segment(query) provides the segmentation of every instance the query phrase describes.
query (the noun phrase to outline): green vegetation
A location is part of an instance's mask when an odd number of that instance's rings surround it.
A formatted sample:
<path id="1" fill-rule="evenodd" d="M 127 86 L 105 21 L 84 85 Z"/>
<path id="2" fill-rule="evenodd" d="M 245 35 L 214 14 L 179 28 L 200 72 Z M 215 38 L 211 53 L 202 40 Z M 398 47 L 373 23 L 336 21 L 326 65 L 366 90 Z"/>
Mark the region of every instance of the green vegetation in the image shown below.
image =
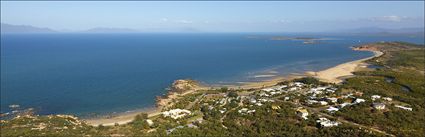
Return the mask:
<path id="1" fill-rule="evenodd" d="M 380 95 L 390 97 L 396 100 L 388 104 L 389 109 L 385 111 L 377 111 L 369 108 L 371 106 L 363 105 L 341 109 L 343 110 L 336 115 L 338 115 L 361 124 L 375 127 L 399 136 L 423 136 L 425 133 L 425 80 L 424 72 L 425 62 L 425 52 L 424 48 L 420 48 L 416 45 L 396 42 L 390 43 L 382 43 L 375 45 L 378 47 L 387 44 L 387 47 L 380 48 L 386 53 L 381 57 L 370 60 L 369 63 L 385 66 L 374 71 L 364 71 L 356 72 L 357 77 L 349 78 L 341 87 L 348 90 L 354 90 L 363 92 L 366 95 Z M 394 105 L 407 105 L 413 108 L 412 112 L 395 108 Z"/>

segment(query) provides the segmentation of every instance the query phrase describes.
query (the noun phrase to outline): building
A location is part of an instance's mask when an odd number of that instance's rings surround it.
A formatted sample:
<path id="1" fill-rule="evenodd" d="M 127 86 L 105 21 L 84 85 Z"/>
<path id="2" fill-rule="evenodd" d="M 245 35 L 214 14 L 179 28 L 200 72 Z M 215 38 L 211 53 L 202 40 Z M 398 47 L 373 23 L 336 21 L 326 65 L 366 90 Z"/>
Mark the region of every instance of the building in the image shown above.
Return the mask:
<path id="1" fill-rule="evenodd" d="M 281 109 L 281 107 L 277 105 L 272 105 L 272 109 L 276 110 L 277 109 Z"/>
<path id="2" fill-rule="evenodd" d="M 373 107 L 378 110 L 382 110 L 385 109 L 385 104 L 381 103 L 373 103 Z"/>
<path id="3" fill-rule="evenodd" d="M 340 108 L 345 108 L 343 107 L 348 106 L 352 104 L 350 103 L 345 103 L 347 102 L 340 104 Z"/>
<path id="4" fill-rule="evenodd" d="M 336 121 L 332 121 L 326 118 L 320 118 L 317 120 L 316 121 L 320 126 L 321 127 L 329 127 L 338 126 L 340 123 Z"/>
<path id="5" fill-rule="evenodd" d="M 337 100 L 339 99 L 335 98 L 331 97 L 333 98 L 327 98 L 327 100 L 333 103 L 337 103 Z"/>
<path id="6" fill-rule="evenodd" d="M 187 115 L 189 115 L 192 113 L 188 110 L 184 109 L 173 109 L 168 111 L 162 112 L 162 113 L 164 117 L 170 117 L 174 119 L 182 118 L 183 117 Z"/>
<path id="7" fill-rule="evenodd" d="M 154 124 L 152 120 L 148 119 L 146 121 L 150 127 L 151 126 Z"/>
<path id="8" fill-rule="evenodd" d="M 298 115 L 304 119 L 307 120 L 305 119 L 309 119 L 307 117 L 309 113 L 308 113 L 307 109 L 300 107 L 298 109 L 297 107 L 296 113 L 297 111 L 297 115 Z"/>
<path id="9" fill-rule="evenodd" d="M 387 101 L 392 101 L 392 98 L 388 97 L 384 97 L 383 99 Z"/>
<path id="10" fill-rule="evenodd" d="M 324 101 L 319 101 L 320 105 L 328 105 L 328 102 Z"/>
<path id="11" fill-rule="evenodd" d="M 335 107 L 331 106 L 327 109 L 326 109 L 328 112 L 333 113 L 337 111 L 339 111 L 339 109 Z"/>
<path id="12" fill-rule="evenodd" d="M 395 105 L 395 107 L 400 108 L 405 110 L 412 111 L 413 109 L 408 107 L 397 105 Z"/>
<path id="13" fill-rule="evenodd" d="M 372 95 L 371 98 L 374 102 L 376 99 L 380 99 L 382 97 L 378 95 Z"/>
<path id="14" fill-rule="evenodd" d="M 352 103 L 356 104 L 360 103 L 365 102 L 365 100 L 360 98 L 358 98 Z"/>

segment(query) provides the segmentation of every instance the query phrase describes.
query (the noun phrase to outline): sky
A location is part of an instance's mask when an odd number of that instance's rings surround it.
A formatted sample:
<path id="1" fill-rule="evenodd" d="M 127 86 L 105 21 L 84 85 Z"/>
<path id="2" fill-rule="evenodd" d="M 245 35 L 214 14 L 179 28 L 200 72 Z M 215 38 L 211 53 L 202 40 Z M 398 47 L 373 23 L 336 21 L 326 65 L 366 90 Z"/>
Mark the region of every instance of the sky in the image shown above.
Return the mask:
<path id="1" fill-rule="evenodd" d="M 161 1 L 157 2 L 139 1 L 128 1 L 124 2 L 110 1 L 94 1 L 90 2 L 76 1 L 63 1 L 59 2 L 37 1 L 27 1 L 21 2 L 5 1 L 1 1 L 1 22 L 4 23 L 18 25 L 30 25 L 40 27 L 46 27 L 57 30 L 64 31 L 80 31 L 92 28 L 100 27 L 111 28 L 128 28 L 143 31 L 189 31 L 212 32 L 315 32 L 374 27 L 387 28 L 407 28 L 424 27 L 424 1 L 391 2 L 379 1 L 374 2 L 368 1 L 339 1 L 335 2 L 317 1 L 313 2 L 309 1 L 292 2 L 286 1 L 272 1 L 258 2 L 236 1 L 222 1 L 214 2 L 202 1 L 196 2 L 192 1 L 180 2 Z"/>

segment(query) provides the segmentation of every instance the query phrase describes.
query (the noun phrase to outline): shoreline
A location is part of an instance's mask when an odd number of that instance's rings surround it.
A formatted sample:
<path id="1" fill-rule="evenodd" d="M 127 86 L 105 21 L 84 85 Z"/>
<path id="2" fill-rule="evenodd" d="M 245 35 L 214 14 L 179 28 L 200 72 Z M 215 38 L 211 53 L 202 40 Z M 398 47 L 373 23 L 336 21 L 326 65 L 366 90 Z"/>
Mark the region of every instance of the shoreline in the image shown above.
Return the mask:
<path id="1" fill-rule="evenodd" d="M 353 48 L 353 50 L 360 51 L 369 51 L 375 54 L 373 56 L 352 61 L 343 63 L 329 68 L 327 69 L 315 72 L 311 71 L 307 71 L 304 75 L 302 74 L 299 75 L 293 74 L 286 76 L 277 76 L 273 78 L 267 80 L 256 82 L 250 82 L 244 83 L 240 85 L 200 85 L 199 83 L 193 88 L 180 93 L 173 91 L 169 91 L 167 95 L 157 98 L 156 107 L 148 108 L 143 108 L 138 110 L 134 110 L 130 112 L 117 113 L 116 116 L 108 117 L 87 118 L 82 120 L 87 121 L 87 124 L 94 126 L 102 125 L 105 126 L 112 126 L 116 124 L 120 125 L 129 123 L 133 120 L 135 116 L 141 113 L 148 113 L 148 118 L 156 116 L 161 114 L 161 110 L 165 107 L 172 105 L 172 101 L 181 97 L 187 94 L 190 94 L 198 90 L 213 89 L 224 87 L 227 87 L 231 89 L 255 89 L 267 87 L 275 85 L 279 82 L 307 76 L 311 76 L 316 78 L 322 81 L 332 83 L 340 83 L 343 81 L 343 77 L 352 76 L 354 71 L 355 71 L 361 66 L 368 65 L 364 61 L 377 57 L 382 56 L 383 52 L 377 50 L 371 49 L 359 49 Z"/>
<path id="2" fill-rule="evenodd" d="M 306 72 L 307 75 L 314 77 L 322 81 L 330 83 L 335 83 L 337 84 L 343 82 L 344 77 L 353 76 L 353 72 L 359 69 L 359 67 L 367 65 L 367 63 L 365 63 L 365 61 L 373 58 L 382 56 L 383 52 L 375 50 L 362 50 L 354 49 L 352 50 L 363 51 L 370 51 L 374 53 L 374 55 L 370 57 L 365 58 L 344 63 L 338 65 L 321 71 L 314 72 L 310 71 L 311 72 Z"/>

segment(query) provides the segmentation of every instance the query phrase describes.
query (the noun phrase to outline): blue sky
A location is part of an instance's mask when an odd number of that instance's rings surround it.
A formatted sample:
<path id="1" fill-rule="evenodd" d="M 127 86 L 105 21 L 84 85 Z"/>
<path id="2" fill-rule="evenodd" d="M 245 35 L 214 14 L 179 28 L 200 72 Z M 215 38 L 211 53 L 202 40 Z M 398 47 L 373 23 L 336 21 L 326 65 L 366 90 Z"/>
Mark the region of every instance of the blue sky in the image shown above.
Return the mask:
<path id="1" fill-rule="evenodd" d="M 136 1 L 118 2 L 108 1 L 83 2 L 79 1 L 51 2 L 41 2 L 37 1 L 31 2 L 9 2 L 1 1 L 1 22 L 4 23 L 20 25 L 31 25 L 41 27 L 46 27 L 58 30 L 78 31 L 96 27 L 121 28 L 128 28 L 146 31 L 177 31 L 192 30 L 208 32 L 312 32 L 347 29 L 366 27 L 399 28 L 424 27 L 424 1 L 397 2 L 343 1 L 337 2 L 327 2 L 323 1 L 311 2 L 304 1 L 298 2 L 278 2 L 274 1 L 258 2 L 247 2 L 239 1 L 227 2 L 223 1 L 217 2 L 154 2 Z"/>

